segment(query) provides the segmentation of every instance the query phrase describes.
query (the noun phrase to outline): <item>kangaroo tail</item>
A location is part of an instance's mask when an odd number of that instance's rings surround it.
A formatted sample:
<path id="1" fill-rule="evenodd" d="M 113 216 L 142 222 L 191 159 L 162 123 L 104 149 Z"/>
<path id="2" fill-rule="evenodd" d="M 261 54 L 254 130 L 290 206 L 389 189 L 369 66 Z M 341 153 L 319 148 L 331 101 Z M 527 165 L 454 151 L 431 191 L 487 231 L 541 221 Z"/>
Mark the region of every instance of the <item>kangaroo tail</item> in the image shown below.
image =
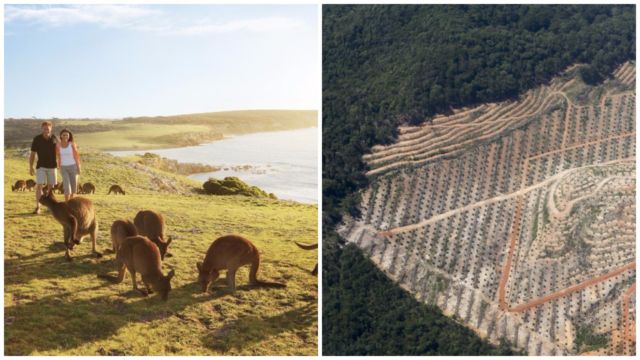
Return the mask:
<path id="1" fill-rule="evenodd" d="M 294 241 L 298 247 L 302 248 L 303 249 L 308 250 L 317 249 L 318 245 L 318 243 L 312 244 L 308 244 L 300 243 L 296 241 Z"/>
<path id="2" fill-rule="evenodd" d="M 254 248 L 255 256 L 251 264 L 251 268 L 249 274 L 250 284 L 255 286 L 268 287 L 283 288 L 287 286 L 281 283 L 271 282 L 262 281 L 257 279 L 257 274 L 260 262 L 260 256 L 258 251 Z"/>

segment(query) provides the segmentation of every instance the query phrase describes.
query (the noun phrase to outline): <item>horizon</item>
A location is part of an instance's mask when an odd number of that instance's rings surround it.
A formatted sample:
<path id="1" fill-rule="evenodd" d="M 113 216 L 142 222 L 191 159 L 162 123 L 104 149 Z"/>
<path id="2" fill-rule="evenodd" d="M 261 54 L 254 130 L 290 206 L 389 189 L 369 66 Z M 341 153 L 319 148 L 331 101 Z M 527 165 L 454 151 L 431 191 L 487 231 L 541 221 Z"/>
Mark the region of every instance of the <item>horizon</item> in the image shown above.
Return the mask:
<path id="1" fill-rule="evenodd" d="M 151 117 L 236 111 L 267 110 L 318 110 L 320 97 L 317 5 L 146 5 L 5 5 L 5 119 L 65 119 L 121 119 L 131 117 Z"/>

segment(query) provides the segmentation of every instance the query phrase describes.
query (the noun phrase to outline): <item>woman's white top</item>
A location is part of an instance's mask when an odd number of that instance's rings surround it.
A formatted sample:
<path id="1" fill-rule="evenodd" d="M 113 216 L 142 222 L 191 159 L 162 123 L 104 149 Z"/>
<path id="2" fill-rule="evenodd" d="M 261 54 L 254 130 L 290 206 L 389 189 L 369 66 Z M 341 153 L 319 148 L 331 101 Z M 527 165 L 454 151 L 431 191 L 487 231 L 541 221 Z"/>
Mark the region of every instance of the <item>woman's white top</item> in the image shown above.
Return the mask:
<path id="1" fill-rule="evenodd" d="M 60 146 L 61 165 L 64 166 L 75 165 L 76 163 L 73 155 L 73 151 L 71 143 L 69 143 L 66 148 L 61 145 Z"/>

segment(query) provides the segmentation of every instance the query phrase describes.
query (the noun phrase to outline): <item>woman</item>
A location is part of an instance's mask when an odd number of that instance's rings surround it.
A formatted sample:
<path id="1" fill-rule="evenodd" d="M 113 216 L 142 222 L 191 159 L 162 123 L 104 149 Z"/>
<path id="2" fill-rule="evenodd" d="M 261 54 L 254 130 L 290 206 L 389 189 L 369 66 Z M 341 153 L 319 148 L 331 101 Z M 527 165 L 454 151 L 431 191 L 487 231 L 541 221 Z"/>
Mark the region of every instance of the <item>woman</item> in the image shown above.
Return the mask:
<path id="1" fill-rule="evenodd" d="M 80 157 L 76 146 L 74 142 L 72 133 L 67 129 L 60 130 L 60 141 L 56 147 L 58 168 L 62 174 L 64 189 L 65 201 L 72 199 L 75 195 L 77 191 L 77 182 L 81 169 Z"/>

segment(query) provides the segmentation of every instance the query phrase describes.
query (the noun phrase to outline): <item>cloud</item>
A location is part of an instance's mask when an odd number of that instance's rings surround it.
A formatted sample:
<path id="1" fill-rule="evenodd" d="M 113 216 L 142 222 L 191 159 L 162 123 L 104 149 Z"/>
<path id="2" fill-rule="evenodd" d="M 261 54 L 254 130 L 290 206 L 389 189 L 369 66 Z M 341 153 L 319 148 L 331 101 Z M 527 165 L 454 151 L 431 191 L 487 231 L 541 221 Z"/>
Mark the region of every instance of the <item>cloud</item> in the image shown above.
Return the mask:
<path id="1" fill-rule="evenodd" d="M 155 10 L 138 6 L 122 5 L 87 5 L 65 6 L 15 6 L 7 5 L 5 8 L 5 22 L 8 23 L 16 21 L 21 21 L 57 27 L 86 23 L 90 23 L 108 27 L 122 27 L 127 28 L 135 25 L 136 21 L 142 19 L 146 19 L 159 14 L 159 12 Z"/>
<path id="2" fill-rule="evenodd" d="M 262 32 L 297 28 L 304 25 L 300 20 L 278 16 L 217 22 L 209 19 L 191 19 L 190 23 L 178 25 L 172 16 L 159 10 L 143 6 L 129 5 L 79 5 L 57 6 L 25 6 L 5 5 L 5 23 L 22 22 L 44 26 L 56 27 L 69 26 L 80 24 L 92 24 L 107 28 L 114 28 L 155 33 L 165 35 L 195 35 L 224 33 L 245 31 L 250 32 Z"/>

